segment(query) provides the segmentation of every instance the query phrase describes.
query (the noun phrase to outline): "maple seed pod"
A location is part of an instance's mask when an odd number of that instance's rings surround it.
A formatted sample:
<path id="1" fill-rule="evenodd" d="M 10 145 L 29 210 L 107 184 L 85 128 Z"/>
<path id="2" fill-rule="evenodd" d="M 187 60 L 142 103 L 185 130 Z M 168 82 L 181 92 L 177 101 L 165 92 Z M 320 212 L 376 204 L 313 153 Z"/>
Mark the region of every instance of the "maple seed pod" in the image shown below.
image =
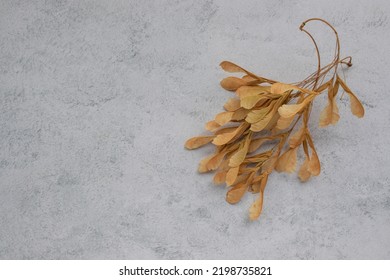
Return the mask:
<path id="1" fill-rule="evenodd" d="M 224 105 L 224 111 L 217 114 L 214 119 L 206 123 L 205 128 L 210 135 L 193 137 L 186 141 L 185 145 L 186 149 L 196 149 L 209 144 L 215 146 L 215 152 L 201 160 L 197 170 L 201 173 L 216 171 L 212 181 L 217 185 L 225 184 L 230 187 L 226 194 L 226 202 L 233 204 L 237 204 L 248 191 L 258 196 L 249 209 L 249 220 L 257 220 L 263 211 L 265 189 L 270 175 L 274 171 L 291 173 L 298 169 L 298 177 L 302 182 L 306 182 L 313 176 L 318 176 L 321 171 L 321 165 L 309 127 L 309 122 L 311 110 L 314 100 L 321 95 L 327 95 L 327 104 L 320 114 L 318 125 L 324 127 L 338 123 L 340 119 L 336 96 L 341 89 L 348 95 L 352 114 L 359 118 L 364 117 L 364 108 L 361 102 L 344 81 L 336 72 L 340 64 L 352 65 L 350 56 L 340 59 L 339 54 L 340 44 L 338 35 L 334 27 L 324 20 L 316 18 L 311 18 L 302 23 L 300 30 L 305 32 L 313 42 L 316 50 L 318 67 L 316 71 L 300 82 L 296 83 L 284 83 L 257 75 L 229 61 L 223 61 L 220 65 L 224 71 L 242 76 L 230 76 L 223 79 L 220 84 L 222 88 L 233 93 Z M 314 38 L 305 28 L 310 21 L 320 21 L 329 27 L 334 33 L 336 40 L 336 51 L 335 56 L 331 63 L 321 68 L 320 64 L 321 58 Z M 298 154 L 302 151 L 305 159 L 302 163 L 298 163 Z"/>

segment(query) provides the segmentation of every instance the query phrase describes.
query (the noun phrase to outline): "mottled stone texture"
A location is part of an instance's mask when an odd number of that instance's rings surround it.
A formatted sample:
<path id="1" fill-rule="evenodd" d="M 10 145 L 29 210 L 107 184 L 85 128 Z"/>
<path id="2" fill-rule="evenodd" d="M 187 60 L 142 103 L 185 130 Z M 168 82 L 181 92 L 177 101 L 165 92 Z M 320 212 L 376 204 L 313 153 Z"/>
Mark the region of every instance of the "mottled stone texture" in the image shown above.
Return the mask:
<path id="1" fill-rule="evenodd" d="M 10 1 L 0 0 L 0 259 L 145 259 L 256 258 L 279 259 L 388 259 L 390 255 L 389 123 L 390 119 L 389 64 L 390 5 L 388 1 L 201 1 Z M 343 55 L 353 55 L 354 66 L 344 72 L 349 85 L 363 101 L 366 111 L 365 119 L 356 119 L 350 112 L 347 96 L 339 102 L 341 118 L 336 127 L 317 129 L 318 111 L 325 105 L 326 97 L 319 98 L 313 113 L 312 130 L 322 165 L 322 175 L 302 185 L 295 175 L 272 174 L 266 189 L 264 211 L 259 222 L 248 222 L 247 211 L 254 197 L 248 194 L 241 203 L 233 206 L 225 203 L 225 188 L 211 185 L 211 175 L 201 175 L 196 172 L 198 161 L 212 149 L 187 152 L 183 147 L 185 139 L 203 132 L 203 124 L 212 118 L 231 94 L 219 88 L 219 80 L 226 75 L 217 67 L 221 60 L 231 60 L 261 75 L 284 81 L 299 81 L 317 68 L 312 42 L 298 28 L 301 22 L 310 17 L 322 17 L 334 24 L 340 33 Z M 318 38 L 324 62 L 330 60 L 334 45 L 332 33 L 319 24 L 306 25 Z"/>

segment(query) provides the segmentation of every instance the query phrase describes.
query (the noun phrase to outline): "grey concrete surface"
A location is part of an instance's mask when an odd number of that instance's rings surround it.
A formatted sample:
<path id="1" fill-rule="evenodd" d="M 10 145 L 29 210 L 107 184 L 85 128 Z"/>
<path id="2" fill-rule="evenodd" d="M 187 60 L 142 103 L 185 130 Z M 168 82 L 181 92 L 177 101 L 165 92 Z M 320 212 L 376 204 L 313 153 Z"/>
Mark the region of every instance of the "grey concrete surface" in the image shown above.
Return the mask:
<path id="1" fill-rule="evenodd" d="M 388 259 L 390 255 L 390 221 L 389 146 L 390 96 L 387 86 L 390 69 L 389 57 L 390 5 L 388 1 L 136 1 L 8 1 L 0 0 L 0 259 L 236 259 Z M 226 76 L 217 65 L 223 60 L 231 60 L 259 74 L 283 81 L 298 81 L 316 69 L 315 53 L 309 40 L 298 28 L 301 22 L 309 17 L 321 17 L 333 23 L 340 33 L 342 54 L 353 56 L 354 66 L 344 73 L 349 85 L 363 101 L 366 111 L 365 119 L 357 119 L 350 113 L 347 97 L 339 102 L 341 118 L 337 126 L 321 129 L 317 128 L 318 110 L 326 104 L 325 95 L 316 105 L 311 126 L 322 165 L 322 174 L 302 185 L 296 175 L 272 174 L 266 189 L 264 211 L 259 221 L 250 223 L 247 217 L 248 208 L 255 197 L 247 194 L 241 203 L 233 206 L 225 202 L 225 188 L 211 185 L 211 176 L 196 173 L 198 162 L 211 148 L 187 152 L 182 145 L 188 137 L 203 133 L 203 124 L 217 114 L 230 94 L 219 87 L 219 80 Z M 324 62 L 329 60 L 334 46 L 331 32 L 319 24 L 307 26 L 317 36 Z"/>

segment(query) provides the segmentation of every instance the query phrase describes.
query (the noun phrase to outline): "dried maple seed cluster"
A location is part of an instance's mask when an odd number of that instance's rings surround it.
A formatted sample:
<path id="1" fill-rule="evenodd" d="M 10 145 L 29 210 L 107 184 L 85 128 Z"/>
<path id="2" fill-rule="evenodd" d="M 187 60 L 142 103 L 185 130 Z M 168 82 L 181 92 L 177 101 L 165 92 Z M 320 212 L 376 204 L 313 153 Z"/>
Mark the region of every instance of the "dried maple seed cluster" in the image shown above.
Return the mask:
<path id="1" fill-rule="evenodd" d="M 258 197 L 251 206 L 249 212 L 249 218 L 253 220 L 257 219 L 262 211 L 264 191 L 269 176 L 273 170 L 290 173 L 296 170 L 298 148 L 303 147 L 304 161 L 299 167 L 298 176 L 303 181 L 320 174 L 320 163 L 308 125 L 312 104 L 316 97 L 326 91 L 328 95 L 328 103 L 320 115 L 319 126 L 323 127 L 332 124 L 336 124 L 340 118 L 336 98 L 340 87 L 348 94 L 352 113 L 359 118 L 364 117 L 364 109 L 361 103 L 337 73 L 338 66 L 342 64 L 351 66 L 351 57 L 339 58 L 340 43 L 336 30 L 326 21 L 317 18 L 313 18 L 306 21 L 301 25 L 300 29 L 309 35 L 315 45 L 318 61 L 318 70 L 301 82 L 294 84 L 282 83 L 256 75 L 231 62 L 225 61 L 220 64 L 223 70 L 233 73 L 243 73 L 242 77 L 227 77 L 221 81 L 221 86 L 226 90 L 235 92 L 236 97 L 229 99 L 224 106 L 225 111 L 216 115 L 214 120 L 208 122 L 205 127 L 212 134 L 191 138 L 184 144 L 187 149 L 195 149 L 210 143 L 215 145 L 215 152 L 202 160 L 198 169 L 200 173 L 215 171 L 213 180 L 215 184 L 225 184 L 230 187 L 225 198 L 231 204 L 238 203 L 246 192 L 258 193 Z M 320 64 L 320 57 L 316 42 L 309 32 L 304 29 L 305 24 L 311 21 L 319 21 L 325 23 L 334 31 L 336 39 L 336 50 L 334 60 L 323 68 Z"/>

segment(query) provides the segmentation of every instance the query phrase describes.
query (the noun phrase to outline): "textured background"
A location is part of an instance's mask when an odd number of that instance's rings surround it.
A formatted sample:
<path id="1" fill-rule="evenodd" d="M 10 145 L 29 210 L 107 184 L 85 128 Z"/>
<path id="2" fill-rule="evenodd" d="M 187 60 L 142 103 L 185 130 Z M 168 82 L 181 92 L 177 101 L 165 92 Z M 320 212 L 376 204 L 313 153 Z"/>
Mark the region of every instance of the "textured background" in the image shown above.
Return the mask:
<path id="1" fill-rule="evenodd" d="M 390 5 L 387 1 L 63 1 L 8 1 L 0 0 L 0 259 L 164 258 L 184 258 L 353 259 L 390 258 L 389 113 L 390 95 L 387 88 L 390 69 L 389 57 Z M 227 75 L 218 68 L 219 61 L 231 60 L 261 75 L 284 81 L 298 81 L 316 69 L 315 53 L 309 39 L 297 28 L 308 17 L 322 17 L 334 24 L 341 37 L 343 55 L 353 55 L 354 66 L 344 73 L 349 85 L 363 101 L 366 111 L 365 119 L 357 119 L 350 113 L 347 97 L 339 102 L 341 118 L 337 126 L 317 129 L 318 110 L 325 105 L 326 97 L 319 98 L 313 114 L 312 130 L 323 168 L 320 176 L 302 185 L 295 175 L 272 174 L 266 190 L 264 212 L 259 221 L 250 223 L 247 217 L 248 208 L 255 197 L 248 194 L 240 204 L 232 206 L 225 202 L 225 188 L 211 185 L 211 175 L 197 175 L 197 163 L 211 150 L 186 151 L 182 145 L 187 138 L 202 133 L 204 123 L 218 113 L 230 94 L 219 87 L 219 80 Z M 320 24 L 314 23 L 306 28 L 317 34 L 324 62 L 329 60 L 334 48 L 332 33 Z"/>

